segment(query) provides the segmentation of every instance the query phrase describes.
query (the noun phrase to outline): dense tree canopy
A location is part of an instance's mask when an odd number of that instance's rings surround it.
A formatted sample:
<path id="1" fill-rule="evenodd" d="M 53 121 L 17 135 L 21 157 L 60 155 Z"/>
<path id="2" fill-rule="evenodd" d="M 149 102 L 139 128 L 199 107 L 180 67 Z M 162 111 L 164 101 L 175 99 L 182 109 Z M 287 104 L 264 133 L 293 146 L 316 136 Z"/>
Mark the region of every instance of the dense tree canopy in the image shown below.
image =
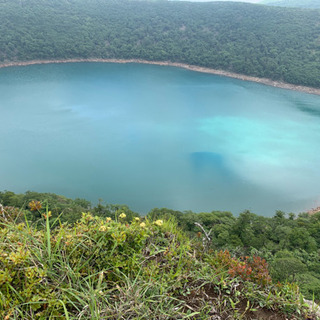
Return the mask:
<path id="1" fill-rule="evenodd" d="M 320 87 L 320 11 L 275 7 L 242 3 L 219 2 L 203 3 L 160 1 L 93 0 L 89 1 L 79 0 L 0 0 L 0 63 L 41 59 L 101 58 L 138 59 L 178 62 L 224 70 L 252 76 L 263 77 L 307 86 Z"/>
<path id="2" fill-rule="evenodd" d="M 260 3 L 270 5 L 288 7 L 294 7 L 319 9 L 320 7 L 320 1 L 318 0 L 302 0 L 304 1 L 298 0 L 264 0 L 259 2 Z"/>
<path id="3" fill-rule="evenodd" d="M 249 211 L 244 211 L 237 217 L 233 216 L 230 212 L 213 211 L 209 213 L 180 212 L 167 209 L 153 209 L 148 215 L 151 219 L 167 218 L 173 218 L 177 220 L 181 228 L 188 232 L 190 236 L 198 236 L 202 238 L 204 236 L 203 231 L 194 223 L 196 222 L 201 224 L 206 232 L 210 234 L 212 247 L 216 249 L 227 249 L 237 255 L 246 255 L 251 256 L 256 253 L 268 261 L 272 277 L 277 281 L 294 281 L 298 282 L 303 293 L 310 298 L 314 297 L 320 301 L 320 259 L 319 255 L 320 249 L 320 211 L 312 215 L 305 213 L 300 213 L 297 217 L 292 213 L 286 214 L 281 211 L 277 211 L 274 216 L 270 218 L 257 215 Z"/>

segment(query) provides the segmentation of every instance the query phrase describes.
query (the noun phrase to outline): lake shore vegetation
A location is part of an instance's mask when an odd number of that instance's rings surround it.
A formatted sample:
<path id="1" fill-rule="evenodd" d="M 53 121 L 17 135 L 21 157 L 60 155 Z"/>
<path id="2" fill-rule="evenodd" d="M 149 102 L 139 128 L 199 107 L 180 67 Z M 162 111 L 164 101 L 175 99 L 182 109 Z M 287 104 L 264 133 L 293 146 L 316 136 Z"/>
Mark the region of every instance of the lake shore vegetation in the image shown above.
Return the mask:
<path id="1" fill-rule="evenodd" d="M 67 59 L 65 60 L 35 60 L 24 62 L 12 62 L 0 65 L 0 68 L 16 66 L 25 66 L 41 64 L 64 63 L 79 63 L 83 62 L 102 63 L 115 63 L 126 64 L 131 63 L 146 64 L 164 66 L 169 66 L 181 68 L 197 72 L 205 73 L 223 76 L 237 79 L 245 81 L 249 81 L 258 83 L 279 88 L 298 91 L 310 94 L 320 95 L 320 89 L 298 85 L 291 84 L 280 81 L 273 80 L 265 78 L 254 77 L 235 73 L 222 70 L 217 70 L 198 66 L 172 62 L 168 61 L 153 61 L 134 59 L 128 59 L 124 60 L 120 59 Z"/>
<path id="2" fill-rule="evenodd" d="M 320 56 L 319 31 L 320 10 L 273 7 L 243 3 L 225 3 L 221 2 L 203 3 L 160 1 L 100 1 L 94 0 L 89 2 L 82 0 L 61 1 L 34 0 L 22 1 L 0 1 L 0 66 L 38 61 L 89 60 L 95 59 L 138 60 L 151 62 L 180 64 L 192 68 L 202 68 L 222 72 L 238 77 L 251 77 L 255 81 L 268 82 L 272 85 L 287 84 L 306 87 L 320 88 Z"/>
<path id="3" fill-rule="evenodd" d="M 0 316 L 6 319 L 196 319 L 316 319 L 316 302 L 320 300 L 319 222 L 320 212 L 312 214 L 302 213 L 296 216 L 278 211 L 272 218 L 262 217 L 247 211 L 236 217 L 229 212 L 214 211 L 205 213 L 183 212 L 166 209 L 153 209 L 145 217 L 133 212 L 128 206 L 105 204 L 101 201 L 95 206 L 85 199 L 71 199 L 51 193 L 28 192 L 21 194 L 3 190 L 0 194 L 0 294 Z M 314 306 L 311 310 L 304 298 L 308 298 Z"/>

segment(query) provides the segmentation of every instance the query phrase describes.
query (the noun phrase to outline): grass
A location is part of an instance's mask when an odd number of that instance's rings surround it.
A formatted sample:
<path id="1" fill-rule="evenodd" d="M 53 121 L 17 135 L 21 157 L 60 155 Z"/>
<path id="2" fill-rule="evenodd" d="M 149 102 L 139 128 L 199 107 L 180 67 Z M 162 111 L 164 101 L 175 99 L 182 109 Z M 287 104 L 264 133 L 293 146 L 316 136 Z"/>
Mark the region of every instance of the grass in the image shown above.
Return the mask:
<path id="1" fill-rule="evenodd" d="M 265 262 L 258 257 L 247 257 L 241 260 L 233 258 L 228 251 L 216 252 L 202 246 L 202 241 L 191 241 L 177 226 L 174 221 L 151 220 L 135 218 L 129 224 L 124 214 L 116 219 L 94 217 L 87 211 L 76 224 L 61 224 L 59 218 L 53 219 L 48 211 L 39 207 L 34 209 L 42 213 L 42 226 L 36 227 L 23 218 L 24 213 L 14 208 L 5 208 L 0 221 L 0 319 L 15 319 L 108 319 L 112 320 L 129 319 L 266 319 L 276 315 L 278 319 L 313 319 L 301 298 L 298 287 L 291 283 L 281 285 L 272 283 Z"/>

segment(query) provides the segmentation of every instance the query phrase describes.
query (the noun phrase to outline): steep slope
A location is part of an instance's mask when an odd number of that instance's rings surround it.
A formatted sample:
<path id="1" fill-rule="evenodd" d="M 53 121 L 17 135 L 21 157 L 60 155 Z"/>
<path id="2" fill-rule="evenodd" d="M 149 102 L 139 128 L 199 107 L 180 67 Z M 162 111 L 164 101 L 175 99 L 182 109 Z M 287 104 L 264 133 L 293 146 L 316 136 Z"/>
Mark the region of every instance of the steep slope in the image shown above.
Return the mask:
<path id="1" fill-rule="evenodd" d="M 110 1 L 59 0 L 55 1 L 45 0 L 28 0 L 24 1 L 12 0 L 1 0 L 0 5 L 0 63 L 41 59 L 102 58 L 139 59 L 178 62 L 234 72 L 251 76 L 262 77 L 308 86 L 320 87 L 320 11 L 284 8 L 241 3 L 222 2 L 202 3 L 180 2 Z"/>
<path id="2" fill-rule="evenodd" d="M 302 1 L 296 0 L 266 0 L 259 2 L 263 4 L 278 6 L 287 7 L 305 8 L 318 9 L 320 8 L 320 1 L 318 0 L 306 0 Z"/>
<path id="3" fill-rule="evenodd" d="M 28 203 L 32 212 L 40 214 L 39 227 L 19 221 L 29 221 L 21 209 L 10 207 L 2 208 L 0 219 L 0 284 L 1 302 L 0 315 L 2 319 L 108 319 L 113 320 L 136 319 L 147 320 L 200 319 L 204 320 L 217 319 L 225 320 L 230 319 L 293 319 L 316 319 L 314 315 L 304 303 L 296 283 L 272 283 L 265 260 L 255 256 L 251 258 L 239 259 L 232 257 L 228 251 L 214 251 L 203 248 L 200 242 L 192 242 L 179 230 L 174 222 L 159 220 L 151 221 L 137 217 L 128 223 L 126 213 L 117 214 L 116 219 L 96 217 L 87 212 L 74 224 L 59 224 L 58 219 L 51 218 L 51 212 L 43 209 L 39 200 Z"/>

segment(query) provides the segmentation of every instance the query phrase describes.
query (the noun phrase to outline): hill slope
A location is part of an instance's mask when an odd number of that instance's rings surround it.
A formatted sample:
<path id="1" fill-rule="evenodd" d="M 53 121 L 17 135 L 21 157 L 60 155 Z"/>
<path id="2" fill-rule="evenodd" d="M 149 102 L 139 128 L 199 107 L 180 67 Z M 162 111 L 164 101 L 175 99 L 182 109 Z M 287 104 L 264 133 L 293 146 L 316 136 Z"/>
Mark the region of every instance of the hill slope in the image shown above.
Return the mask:
<path id="1" fill-rule="evenodd" d="M 305 8 L 319 9 L 320 7 L 320 1 L 318 0 L 306 0 L 302 1 L 298 0 L 265 0 L 258 3 L 260 3 L 270 5 L 286 7 L 290 7 Z"/>
<path id="2" fill-rule="evenodd" d="M 41 221 L 37 228 L 30 223 L 22 211 L 17 208 L 7 207 L 1 208 L 0 223 L 0 284 L 1 302 L 0 315 L 2 319 L 75 319 L 108 319 L 112 320 L 133 319 L 154 319 L 158 320 L 195 319 L 249 319 L 316 319 L 304 303 L 297 286 L 292 283 L 272 283 L 265 260 L 255 256 L 239 259 L 232 257 L 228 251 L 214 251 L 203 248 L 200 242 L 191 242 L 176 226 L 173 222 L 160 220 L 152 221 L 136 217 L 129 224 L 125 213 L 117 215 L 115 221 L 109 217 L 94 217 L 89 213 L 83 213 L 82 218 L 74 224 L 59 224 L 59 219 L 50 218 L 51 212 L 43 209 L 39 201 L 34 201 L 29 204 L 32 212 L 39 214 Z"/>
<path id="3" fill-rule="evenodd" d="M 0 0 L 0 63 L 41 59 L 101 58 L 136 59 L 179 62 L 234 72 L 242 74 L 273 79 L 307 86 L 320 87 L 320 11 L 282 8 L 242 3 L 216 2 L 209 3 L 124 1 L 72 0 L 68 1 L 32 0 L 23 1 L 15 0 Z"/>

